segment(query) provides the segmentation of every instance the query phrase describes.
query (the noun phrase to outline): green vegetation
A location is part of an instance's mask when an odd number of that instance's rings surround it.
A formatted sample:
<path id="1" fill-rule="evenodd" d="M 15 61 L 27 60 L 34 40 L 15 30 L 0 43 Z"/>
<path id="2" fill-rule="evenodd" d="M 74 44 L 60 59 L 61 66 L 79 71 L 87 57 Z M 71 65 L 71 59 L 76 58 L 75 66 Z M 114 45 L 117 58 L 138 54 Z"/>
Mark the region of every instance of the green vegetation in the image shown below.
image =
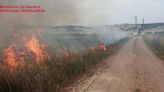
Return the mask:
<path id="1" fill-rule="evenodd" d="M 103 51 L 105 50 L 98 49 L 98 48 L 93 51 L 94 50 L 90 50 L 83 52 L 79 52 L 79 54 L 73 55 L 73 54 L 69 57 L 61 59 L 57 59 L 54 61 L 46 61 L 42 63 L 38 64 L 32 63 L 34 64 L 28 65 L 26 65 L 22 67 L 19 67 L 16 71 L 12 72 L 9 72 L 6 68 L 0 69 L 0 92 L 58 92 L 62 91 L 62 88 L 69 85 L 70 84 L 74 83 L 76 80 L 85 74 L 92 68 L 103 60 L 111 54 L 127 41 L 127 39 L 123 39 L 111 45 L 107 46 L 107 50 Z"/>

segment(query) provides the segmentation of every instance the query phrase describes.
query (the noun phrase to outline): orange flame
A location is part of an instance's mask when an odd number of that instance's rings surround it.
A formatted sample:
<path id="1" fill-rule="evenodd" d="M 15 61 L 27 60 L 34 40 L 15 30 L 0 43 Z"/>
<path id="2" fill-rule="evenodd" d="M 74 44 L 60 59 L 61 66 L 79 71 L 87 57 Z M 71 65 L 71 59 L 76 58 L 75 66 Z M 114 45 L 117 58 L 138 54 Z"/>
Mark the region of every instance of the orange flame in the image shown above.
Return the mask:
<path id="1" fill-rule="evenodd" d="M 106 45 L 104 43 L 100 43 L 99 46 L 99 48 L 105 51 L 106 49 Z"/>
<path id="2" fill-rule="evenodd" d="M 31 52 L 35 55 L 37 64 L 41 61 L 43 61 L 46 57 L 44 50 L 45 46 L 46 45 L 41 45 L 34 35 L 30 38 L 30 39 L 25 42 L 25 47 Z"/>
<path id="3" fill-rule="evenodd" d="M 9 48 L 4 49 L 3 53 L 4 51 L 4 60 L 6 65 L 7 63 L 7 67 L 8 67 L 10 71 L 15 71 L 15 69 L 16 69 L 18 65 L 16 61 L 17 61 L 15 53 L 13 49 L 13 47 L 16 45 L 13 44 L 8 47 Z"/>

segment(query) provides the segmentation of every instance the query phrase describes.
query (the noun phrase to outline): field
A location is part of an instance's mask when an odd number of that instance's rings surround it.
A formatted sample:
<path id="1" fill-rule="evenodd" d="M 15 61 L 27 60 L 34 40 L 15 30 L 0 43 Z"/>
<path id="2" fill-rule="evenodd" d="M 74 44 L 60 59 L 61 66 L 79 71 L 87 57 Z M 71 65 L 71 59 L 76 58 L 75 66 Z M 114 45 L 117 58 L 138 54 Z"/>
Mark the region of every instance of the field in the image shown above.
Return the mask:
<path id="1" fill-rule="evenodd" d="M 114 37 L 110 45 L 102 41 L 105 39 L 100 39 L 97 34 L 89 31 L 83 31 L 89 29 L 85 27 L 67 27 L 63 27 L 51 28 L 53 27 L 43 28 L 39 28 L 19 27 L 10 27 L 5 29 L 1 29 L 2 36 L 0 42 L 6 42 L 0 45 L 0 49 L 2 49 L 1 53 L 0 65 L 1 69 L 0 70 L 0 92 L 61 92 L 63 88 L 68 86 L 73 83 L 79 78 L 90 71 L 93 68 L 116 50 L 123 44 L 128 40 L 124 39 L 120 40 L 115 38 Z M 17 31 L 17 34 L 14 33 L 13 30 Z M 10 31 L 4 31 L 8 29 Z M 9 39 L 7 40 L 5 41 L 5 39 Z"/>
<path id="2" fill-rule="evenodd" d="M 98 48 L 93 51 L 89 50 L 84 52 L 79 52 L 79 54 L 73 55 L 73 54 L 66 58 L 58 59 L 55 60 L 59 62 L 57 63 L 54 61 L 45 61 L 41 63 L 37 64 L 35 62 L 30 64 L 31 65 L 25 65 L 17 68 L 11 71 L 7 68 L 9 67 L 2 67 L 4 68 L 0 70 L 0 92 L 53 92 L 51 91 L 59 92 L 64 86 L 68 86 L 68 84 L 72 84 L 78 77 L 82 76 L 86 73 L 93 67 L 95 67 L 95 65 L 99 63 L 108 56 L 116 50 L 124 43 L 128 40 L 127 39 L 123 39 L 125 40 L 119 41 L 111 45 L 107 46 L 106 50 Z"/>
<path id="3" fill-rule="evenodd" d="M 148 48 L 149 46 L 151 50 L 158 56 L 162 59 L 164 60 L 164 32 L 158 32 L 153 34 L 149 33 L 149 34 L 144 36 L 144 39 L 148 46 Z"/>

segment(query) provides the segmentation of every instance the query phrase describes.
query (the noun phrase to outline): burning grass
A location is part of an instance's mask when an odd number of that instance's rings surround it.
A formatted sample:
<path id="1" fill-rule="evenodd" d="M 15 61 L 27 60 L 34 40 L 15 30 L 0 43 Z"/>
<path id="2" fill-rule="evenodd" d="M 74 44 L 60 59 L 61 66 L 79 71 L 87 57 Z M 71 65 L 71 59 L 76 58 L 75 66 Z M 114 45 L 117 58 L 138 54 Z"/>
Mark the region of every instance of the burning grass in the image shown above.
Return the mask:
<path id="1" fill-rule="evenodd" d="M 4 49 L 3 53 L 4 51 L 4 63 L 7 70 L 8 68 L 10 72 L 16 71 L 15 70 L 17 67 L 18 66 L 15 53 L 14 54 L 13 48 L 16 46 L 13 44 L 8 47 L 9 48 Z"/>
<path id="2" fill-rule="evenodd" d="M 28 51 L 34 54 L 36 60 L 35 60 L 37 64 L 38 64 L 42 61 L 46 59 L 48 55 L 47 54 L 45 51 L 45 45 L 43 44 L 39 44 L 39 43 L 35 36 L 34 35 L 29 39 L 27 39 L 25 43 L 25 47 L 26 47 Z"/>
<path id="3" fill-rule="evenodd" d="M 46 46 L 45 46 L 38 41 L 35 36 L 33 36 L 27 40 L 25 40 L 25 48 L 26 48 L 23 53 L 27 54 L 25 55 L 21 56 L 25 58 L 27 58 L 27 56 L 34 56 L 34 59 L 18 59 L 21 58 L 16 56 L 18 56 L 15 51 L 16 45 L 12 45 L 5 49 L 4 50 L 4 64 L 2 64 L 0 71 L 0 92 L 58 92 L 62 91 L 63 87 L 73 83 L 78 76 L 80 76 L 84 74 L 97 64 L 100 62 L 121 46 L 127 39 L 122 40 L 106 47 L 105 44 L 101 43 L 97 48 L 91 49 L 85 51 L 81 51 L 80 50 L 78 54 L 72 54 L 67 51 L 68 50 L 62 49 L 63 57 L 61 58 L 56 57 L 52 55 L 51 54 L 51 58 L 49 55 L 46 51 Z M 22 64 L 22 62 L 26 62 L 25 63 Z"/>

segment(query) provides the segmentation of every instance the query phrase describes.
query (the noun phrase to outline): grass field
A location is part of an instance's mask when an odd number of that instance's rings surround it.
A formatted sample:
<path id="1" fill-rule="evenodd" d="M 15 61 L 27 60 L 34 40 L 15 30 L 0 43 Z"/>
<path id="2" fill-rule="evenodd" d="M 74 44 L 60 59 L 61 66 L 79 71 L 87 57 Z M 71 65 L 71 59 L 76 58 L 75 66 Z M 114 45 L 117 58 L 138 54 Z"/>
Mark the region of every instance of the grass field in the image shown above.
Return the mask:
<path id="1" fill-rule="evenodd" d="M 27 64 L 19 67 L 11 71 L 7 68 L 9 67 L 1 67 L 0 72 L 0 92 L 61 92 L 63 87 L 67 86 L 73 83 L 80 77 L 87 73 L 90 69 L 94 67 L 104 59 L 114 52 L 116 50 L 124 43 L 128 40 L 126 38 L 108 46 L 106 50 L 100 49 L 98 48 L 93 50 L 81 51 L 80 50 L 78 54 L 71 54 L 69 57 L 57 59 L 55 61 L 50 59 L 44 62 L 38 63 L 40 64 L 33 63 Z"/>
<path id="2" fill-rule="evenodd" d="M 164 60 L 164 32 L 157 32 L 159 33 L 149 34 L 144 36 L 144 39 L 147 44 L 150 48 L 150 50 L 151 48 L 153 52 L 162 59 Z"/>

